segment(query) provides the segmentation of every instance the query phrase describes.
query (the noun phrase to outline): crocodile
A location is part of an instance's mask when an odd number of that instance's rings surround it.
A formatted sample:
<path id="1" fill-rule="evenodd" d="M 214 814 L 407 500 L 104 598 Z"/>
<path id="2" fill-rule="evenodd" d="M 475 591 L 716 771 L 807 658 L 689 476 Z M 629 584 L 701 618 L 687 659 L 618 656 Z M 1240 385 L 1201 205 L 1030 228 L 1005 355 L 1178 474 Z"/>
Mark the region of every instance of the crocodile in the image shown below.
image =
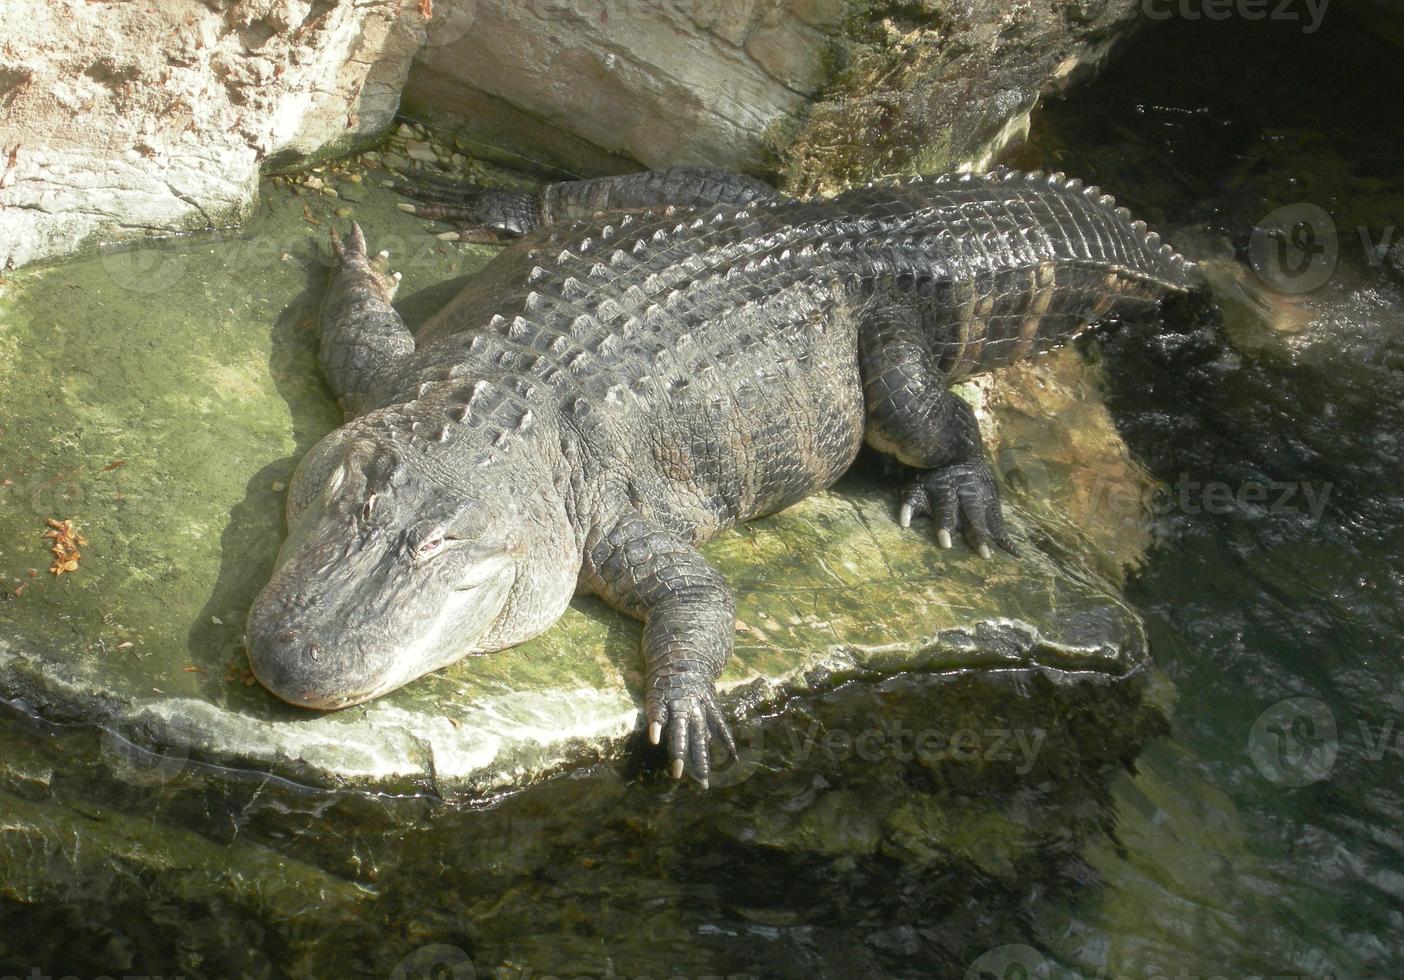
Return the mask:
<path id="1" fill-rule="evenodd" d="M 391 303 L 398 282 L 355 225 L 343 241 L 332 231 L 334 266 L 320 312 L 320 361 L 347 419 L 303 457 L 286 492 L 287 536 L 270 579 L 248 613 L 246 643 L 253 673 L 268 690 L 291 703 L 325 711 L 364 702 L 465 657 L 511 647 L 547 630 L 577 593 L 590 593 L 641 621 L 646 674 L 642 715 L 652 744 L 665 743 L 672 776 L 709 780 L 712 746 L 736 750 L 714 683 L 733 649 L 734 596 L 698 546 L 731 526 L 778 511 L 836 482 L 865 443 L 899 461 L 907 475 L 894 507 L 900 525 L 929 516 L 942 549 L 959 533 L 982 558 L 1019 549 L 1003 516 L 974 413 L 949 387 L 966 376 L 1046 352 L 1104 318 L 1154 315 L 1166 297 L 1194 292 L 1193 265 L 1101 190 L 1062 175 L 1005 170 L 874 182 L 825 199 L 793 199 L 752 178 L 704 168 L 675 167 L 638 174 L 548 184 L 536 194 L 486 190 L 436 177 L 405 188 L 405 211 L 456 225 L 445 237 L 508 244 L 455 298 L 412 333 Z"/>

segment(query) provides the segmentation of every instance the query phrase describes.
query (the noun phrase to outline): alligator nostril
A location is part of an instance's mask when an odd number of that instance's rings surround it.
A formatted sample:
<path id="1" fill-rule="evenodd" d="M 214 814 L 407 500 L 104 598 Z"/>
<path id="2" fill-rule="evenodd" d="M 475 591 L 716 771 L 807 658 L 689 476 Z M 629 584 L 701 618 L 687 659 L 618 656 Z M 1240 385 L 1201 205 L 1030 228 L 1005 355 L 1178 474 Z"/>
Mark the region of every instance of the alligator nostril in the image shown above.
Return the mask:
<path id="1" fill-rule="evenodd" d="M 306 649 L 307 653 L 313 661 L 319 661 L 320 657 L 321 647 L 315 642 L 313 643 L 309 643 Z"/>
<path id="2" fill-rule="evenodd" d="M 296 630 L 290 629 L 286 629 L 275 634 L 274 639 L 281 644 L 290 644 L 296 641 L 298 634 Z"/>

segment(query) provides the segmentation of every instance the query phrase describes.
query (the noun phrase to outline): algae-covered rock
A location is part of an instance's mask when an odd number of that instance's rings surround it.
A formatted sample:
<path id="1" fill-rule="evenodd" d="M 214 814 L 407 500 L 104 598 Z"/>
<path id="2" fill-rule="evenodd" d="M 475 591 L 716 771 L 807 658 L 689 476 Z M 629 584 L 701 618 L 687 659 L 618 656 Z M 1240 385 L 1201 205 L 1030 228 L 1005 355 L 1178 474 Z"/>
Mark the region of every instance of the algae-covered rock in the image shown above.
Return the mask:
<path id="1" fill-rule="evenodd" d="M 776 129 L 775 152 L 787 187 L 797 193 L 828 192 L 883 174 L 981 170 L 1029 132 L 1030 113 L 1044 93 L 1061 93 L 1095 73 L 1132 26 L 1141 5 L 1134 0 L 1033 0 L 1012 5 L 992 0 L 876 0 L 855 5 L 836 44 L 833 76 L 797 126 Z"/>
<path id="2" fill-rule="evenodd" d="M 17 276 L 0 292 L 0 400 L 7 408 L 0 516 L 0 690 L 48 716 L 97 720 L 158 752 L 153 779 L 194 759 L 280 772 L 315 784 L 430 785 L 442 792 L 480 794 L 516 787 L 564 767 L 615 755 L 638 724 L 642 662 L 638 626 L 593 600 L 579 600 L 548 634 L 512 650 L 468 660 L 362 707 L 322 716 L 285 706 L 251 681 L 240 639 L 246 609 L 269 573 L 282 533 L 282 492 L 301 453 L 340 421 L 316 368 L 314 314 L 324 280 L 323 241 L 337 202 L 280 181 L 265 187 L 265 201 L 246 233 L 115 252 Z M 1063 676 L 1122 677 L 1144 666 L 1146 654 L 1140 623 L 1107 583 L 1127 556 L 1110 547 L 1082 566 L 1056 557 L 1119 535 L 1075 497 L 1091 479 L 1136 481 L 1104 410 L 1087 398 L 1086 368 L 1061 357 L 1013 374 L 984 399 L 993 451 L 1025 554 L 982 562 L 962 547 L 942 553 L 924 521 L 905 531 L 894 522 L 897 481 L 871 462 L 828 492 L 721 537 L 706 549 L 738 593 L 737 653 L 718 685 L 726 701 L 742 712 L 832 688 L 849 678 L 976 670 L 1048 671 Z M 393 207 L 376 176 L 334 166 L 317 175 L 319 182 L 368 189 L 354 213 L 404 276 L 403 305 L 412 322 L 440 304 L 491 249 L 443 244 Z M 1062 548 L 1023 514 L 1069 514 L 1086 532 Z M 52 522 L 72 521 L 75 569 L 54 574 Z"/>

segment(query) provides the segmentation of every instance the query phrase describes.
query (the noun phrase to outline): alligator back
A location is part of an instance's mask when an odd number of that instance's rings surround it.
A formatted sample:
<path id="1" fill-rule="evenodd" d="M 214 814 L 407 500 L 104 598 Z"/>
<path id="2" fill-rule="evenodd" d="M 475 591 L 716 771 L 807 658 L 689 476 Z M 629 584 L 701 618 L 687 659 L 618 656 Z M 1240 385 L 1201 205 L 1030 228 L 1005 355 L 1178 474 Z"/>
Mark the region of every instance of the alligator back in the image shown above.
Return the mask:
<path id="1" fill-rule="evenodd" d="M 380 394 L 381 404 L 445 398 L 448 446 L 463 427 L 486 426 L 482 452 L 507 451 L 531 418 L 561 418 L 591 451 L 636 485 L 660 484 L 644 496 L 681 509 L 664 523 L 701 534 L 784 506 L 832 482 L 847 468 L 863 437 L 863 406 L 857 336 L 874 304 L 915 305 L 946 380 L 1016 361 L 1062 342 L 1099 317 L 1147 310 L 1168 292 L 1187 290 L 1186 262 L 1099 191 L 1055 175 L 998 172 L 871 184 L 829 199 L 802 201 L 784 198 L 701 209 L 655 209 L 555 225 L 504 250 L 452 303 L 423 327 L 403 373 Z"/>
<path id="2" fill-rule="evenodd" d="M 890 288 L 917 294 L 941 369 L 949 380 L 1013 363 L 1063 343 L 1090 324 L 1108 316 L 1134 316 L 1152 312 L 1167 293 L 1189 292 L 1191 264 L 1100 189 L 1063 175 L 1000 170 L 984 175 L 949 175 L 855 188 L 834 201 L 844 210 L 880 218 L 881 232 L 857 243 L 874 271 L 867 290 L 881 293 Z"/>

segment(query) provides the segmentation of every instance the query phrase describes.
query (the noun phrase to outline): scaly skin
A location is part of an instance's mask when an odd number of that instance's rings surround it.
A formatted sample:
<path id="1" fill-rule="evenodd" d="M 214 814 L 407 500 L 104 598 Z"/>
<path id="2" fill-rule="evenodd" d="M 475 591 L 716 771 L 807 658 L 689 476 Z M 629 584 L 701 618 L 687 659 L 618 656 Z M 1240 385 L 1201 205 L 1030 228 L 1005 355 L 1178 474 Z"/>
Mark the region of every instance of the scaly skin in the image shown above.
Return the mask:
<path id="1" fill-rule="evenodd" d="M 289 537 L 274 575 L 251 609 L 247 638 L 255 673 L 272 691 L 295 703 L 327 709 L 364 701 L 467 654 L 509 647 L 547 629 L 579 589 L 644 621 L 645 716 L 652 741 L 666 741 L 675 778 L 687 768 L 705 784 L 712 737 L 732 743 L 713 685 L 731 652 L 735 603 L 725 582 L 696 549 L 701 542 L 738 523 L 779 510 L 835 482 L 865 440 L 916 471 L 900 499 L 899 520 L 931 512 L 943 548 L 957 531 L 985 558 L 995 544 L 1013 552 L 973 413 L 947 389 L 952 381 L 1048 350 L 1104 316 L 1150 313 L 1164 295 L 1189 290 L 1185 261 L 1100 192 L 1061 177 L 1006 172 L 872 184 L 820 202 L 787 200 L 751 178 L 682 167 L 631 176 L 551 185 L 533 197 L 439 182 L 408 189 L 420 202 L 405 209 L 459 223 L 462 237 L 478 240 L 522 236 L 413 336 L 389 304 L 394 284 L 369 262 L 359 227 L 342 247 L 323 307 L 323 364 L 349 418 L 302 461 L 288 496 Z"/>

